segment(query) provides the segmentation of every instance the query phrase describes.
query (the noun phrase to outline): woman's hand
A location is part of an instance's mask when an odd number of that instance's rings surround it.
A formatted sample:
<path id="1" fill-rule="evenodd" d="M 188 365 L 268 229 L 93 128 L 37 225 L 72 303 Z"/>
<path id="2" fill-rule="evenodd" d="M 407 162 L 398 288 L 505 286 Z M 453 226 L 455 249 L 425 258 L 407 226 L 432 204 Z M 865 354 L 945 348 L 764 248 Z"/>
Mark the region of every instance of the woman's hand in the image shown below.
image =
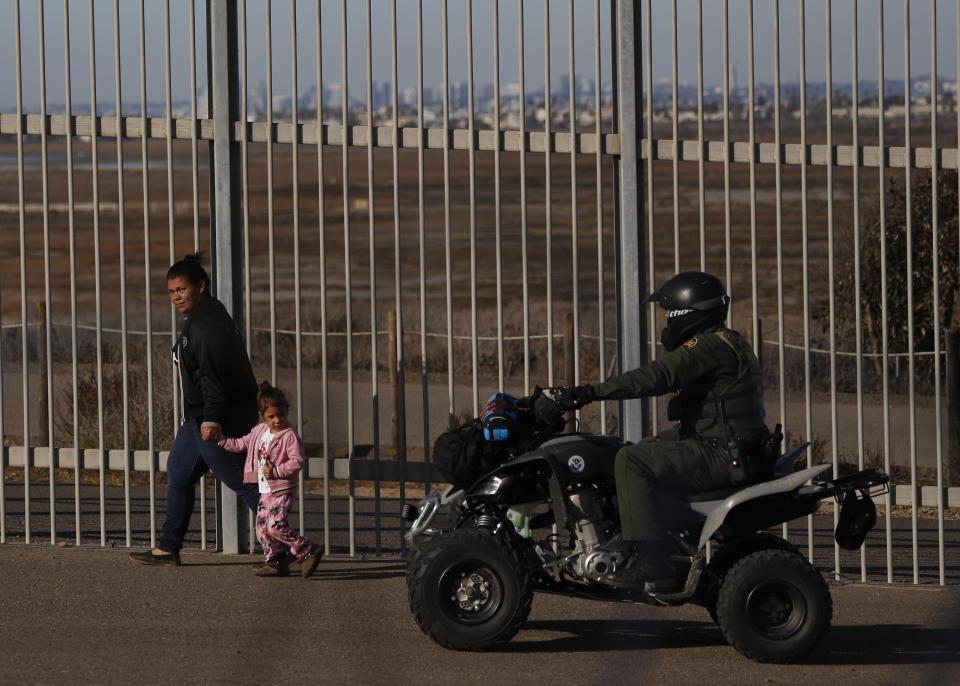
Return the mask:
<path id="1" fill-rule="evenodd" d="M 222 429 L 218 426 L 213 426 L 207 425 L 205 426 L 201 426 L 201 436 L 204 441 L 215 442 L 219 442 L 222 437 Z"/>

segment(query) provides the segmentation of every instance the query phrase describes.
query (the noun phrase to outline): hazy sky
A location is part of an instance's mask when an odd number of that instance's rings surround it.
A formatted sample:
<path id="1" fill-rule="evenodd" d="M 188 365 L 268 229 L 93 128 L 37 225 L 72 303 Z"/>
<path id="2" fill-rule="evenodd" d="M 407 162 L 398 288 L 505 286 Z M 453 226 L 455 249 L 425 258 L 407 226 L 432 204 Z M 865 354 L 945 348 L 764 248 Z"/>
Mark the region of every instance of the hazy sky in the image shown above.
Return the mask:
<path id="1" fill-rule="evenodd" d="M 24 110 L 40 110 L 39 0 L 20 0 Z M 138 1 L 119 0 L 121 83 L 124 103 L 137 103 L 140 94 Z M 48 107 L 64 103 L 64 2 L 47 0 L 44 4 Z M 114 1 L 94 0 L 98 102 L 111 103 L 116 100 L 114 65 Z M 145 0 L 148 100 L 159 103 L 165 99 L 165 1 Z M 189 0 L 169 0 L 171 23 L 171 67 L 173 100 L 187 101 L 190 91 Z M 73 101 L 89 103 L 89 1 L 69 0 Z M 272 0 L 271 7 L 274 94 L 290 94 L 292 44 L 289 0 Z M 544 80 L 544 1 L 524 0 L 525 69 L 528 93 L 542 89 Z M 353 96 L 366 92 L 366 4 L 359 0 L 348 0 L 348 84 Z M 316 84 L 316 0 L 296 0 L 299 93 Z M 806 18 L 806 65 L 808 82 L 821 82 L 826 79 L 826 0 L 808 0 L 804 3 Z M 474 81 L 479 86 L 493 82 L 493 0 L 473 1 Z M 16 103 L 14 11 L 16 0 L 0 0 L 0 15 L 10 19 L 0 26 L 0 110 L 14 112 Z M 417 71 L 416 0 L 397 0 L 399 87 L 414 85 Z M 722 80 L 722 0 L 703 0 L 703 60 L 706 85 L 719 85 Z M 341 80 L 341 1 L 321 1 L 323 80 L 328 86 Z M 773 82 L 774 0 L 753 2 L 756 82 Z M 836 83 L 851 82 L 851 29 L 853 0 L 832 1 L 833 78 Z M 697 0 L 677 0 L 679 80 L 697 81 Z M 251 88 L 266 80 L 266 1 L 247 0 L 248 71 Z M 518 80 L 518 0 L 499 1 L 500 76 L 502 85 Z M 595 71 L 593 0 L 573 0 L 575 72 L 592 79 Z M 951 80 L 957 77 L 957 0 L 937 0 L 938 74 Z M 423 0 L 424 80 L 428 88 L 441 84 L 441 0 Z M 780 1 L 781 80 L 795 83 L 799 75 L 799 0 Z M 556 86 L 569 70 L 568 0 L 549 0 L 551 78 Z M 372 0 L 373 78 L 377 83 L 391 80 L 390 0 Z M 888 78 L 904 78 L 904 1 L 885 0 L 885 69 Z M 652 0 L 653 74 L 655 81 L 671 77 L 671 0 Z M 858 10 L 860 78 L 871 81 L 877 78 L 877 19 L 879 0 L 859 0 Z M 930 74 L 930 0 L 910 1 L 911 75 Z M 448 7 L 450 82 L 467 80 L 466 0 L 449 0 Z M 748 0 L 729 0 L 730 59 L 740 86 L 746 85 L 748 58 Z M 205 91 L 205 4 L 196 0 L 197 92 Z M 610 80 L 610 2 L 602 0 L 600 10 L 602 81 Z"/>

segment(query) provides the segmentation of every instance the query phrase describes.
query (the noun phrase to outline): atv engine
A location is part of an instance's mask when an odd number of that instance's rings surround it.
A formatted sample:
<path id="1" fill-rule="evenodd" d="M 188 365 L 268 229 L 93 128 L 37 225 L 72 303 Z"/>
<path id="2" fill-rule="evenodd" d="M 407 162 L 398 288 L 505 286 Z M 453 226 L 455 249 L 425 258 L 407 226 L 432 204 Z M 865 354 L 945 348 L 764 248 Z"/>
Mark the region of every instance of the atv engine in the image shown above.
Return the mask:
<path id="1" fill-rule="evenodd" d="M 585 487 L 570 494 L 569 499 L 572 505 L 571 514 L 576 517 L 575 524 L 576 539 L 574 543 L 574 554 L 567 558 L 567 566 L 570 573 L 577 577 L 603 582 L 614 569 L 625 561 L 621 553 L 596 550 L 599 546 L 610 538 L 612 526 L 605 516 L 604 511 L 610 504 L 607 495 L 595 488 Z"/>

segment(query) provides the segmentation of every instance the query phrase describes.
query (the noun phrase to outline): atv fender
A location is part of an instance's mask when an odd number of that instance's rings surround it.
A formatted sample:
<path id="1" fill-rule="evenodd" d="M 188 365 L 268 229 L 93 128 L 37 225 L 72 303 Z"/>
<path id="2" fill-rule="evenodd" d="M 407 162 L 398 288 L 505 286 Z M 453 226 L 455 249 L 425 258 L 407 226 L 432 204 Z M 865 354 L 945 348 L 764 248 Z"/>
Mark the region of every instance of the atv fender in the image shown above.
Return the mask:
<path id="1" fill-rule="evenodd" d="M 702 548 L 722 525 L 731 511 L 738 506 L 757 498 L 789 492 L 799 488 L 806 482 L 831 468 L 830 464 L 823 464 L 773 480 L 753 485 L 738 491 L 721 501 L 693 502 L 689 506 L 695 511 L 707 517 L 700 536 L 699 547 Z"/>
<path id="2" fill-rule="evenodd" d="M 535 483 L 527 478 L 516 481 L 513 477 L 520 475 L 526 467 L 532 466 L 548 472 L 540 478 L 546 479 L 547 491 L 539 495 L 544 498 L 548 494 L 555 520 L 559 529 L 568 528 L 569 515 L 562 485 L 558 477 L 560 471 L 553 456 L 547 453 L 536 450 L 500 466 L 482 477 L 465 492 L 466 499 L 475 503 L 489 502 L 507 504 L 510 499 L 516 496 L 516 488 L 521 485 L 524 490 L 530 490 L 528 484 Z"/>

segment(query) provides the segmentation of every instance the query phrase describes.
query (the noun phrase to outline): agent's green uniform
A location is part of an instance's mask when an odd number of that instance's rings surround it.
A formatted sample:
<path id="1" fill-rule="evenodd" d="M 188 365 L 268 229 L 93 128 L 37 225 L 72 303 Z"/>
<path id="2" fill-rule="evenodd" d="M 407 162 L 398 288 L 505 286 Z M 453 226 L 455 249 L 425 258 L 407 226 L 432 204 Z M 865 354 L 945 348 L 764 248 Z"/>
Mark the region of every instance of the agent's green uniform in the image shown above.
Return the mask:
<path id="1" fill-rule="evenodd" d="M 760 365 L 750 345 L 738 332 L 719 327 L 696 335 L 658 360 L 593 386 L 597 400 L 631 399 L 679 392 L 671 402 L 671 409 L 680 405 L 670 418 L 680 420 L 678 424 L 656 436 L 622 448 L 616 456 L 615 474 L 623 540 L 644 542 L 660 540 L 663 535 L 653 507 L 654 488 L 668 488 L 682 492 L 694 492 L 727 487 L 747 482 L 753 474 L 752 454 L 757 454 L 769 433 L 764 421 Z M 738 440 L 744 449 L 736 466 L 727 447 L 728 440 Z"/>

